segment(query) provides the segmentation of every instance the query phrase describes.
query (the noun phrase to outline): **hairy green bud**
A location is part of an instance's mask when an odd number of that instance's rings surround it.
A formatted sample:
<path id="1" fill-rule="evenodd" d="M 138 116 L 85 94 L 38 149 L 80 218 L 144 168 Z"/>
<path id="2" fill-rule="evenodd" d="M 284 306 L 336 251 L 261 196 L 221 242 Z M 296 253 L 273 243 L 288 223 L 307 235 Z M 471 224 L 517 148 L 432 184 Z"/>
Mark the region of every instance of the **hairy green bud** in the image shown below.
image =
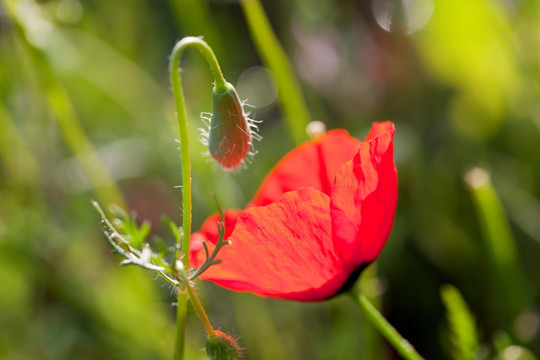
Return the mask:
<path id="1" fill-rule="evenodd" d="M 241 350 L 237 343 L 228 335 L 216 329 L 214 336 L 208 337 L 206 345 L 206 350 L 208 355 L 211 360 L 235 360 L 241 358 Z"/>

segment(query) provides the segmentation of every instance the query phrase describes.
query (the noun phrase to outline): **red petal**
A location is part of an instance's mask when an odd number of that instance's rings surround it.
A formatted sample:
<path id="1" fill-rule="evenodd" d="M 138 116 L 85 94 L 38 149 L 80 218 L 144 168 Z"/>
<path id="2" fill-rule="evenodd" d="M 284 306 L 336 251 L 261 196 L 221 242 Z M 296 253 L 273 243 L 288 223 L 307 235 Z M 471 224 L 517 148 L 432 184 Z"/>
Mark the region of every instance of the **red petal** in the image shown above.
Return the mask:
<path id="1" fill-rule="evenodd" d="M 205 220 L 199 231 L 191 235 L 190 246 L 190 264 L 195 267 L 200 267 L 204 261 L 206 256 L 202 242 L 206 242 L 209 252 L 211 253 L 218 239 L 218 227 L 217 225 L 220 220 L 220 215 L 217 212 Z M 227 239 L 233 231 L 238 218 L 242 211 L 240 210 L 226 210 L 224 218 L 225 222 L 225 234 L 224 238 Z"/>
<path id="2" fill-rule="evenodd" d="M 331 201 L 331 214 L 333 227 L 334 243 L 337 252 L 346 264 L 355 268 L 364 263 L 373 261 L 378 255 L 386 242 L 392 226 L 397 200 L 397 173 L 393 159 L 393 140 L 394 128 L 391 122 L 375 123 L 366 142 L 362 143 L 355 158 L 342 166 L 336 175 Z"/>
<path id="3" fill-rule="evenodd" d="M 344 270 L 333 249 L 329 201 L 329 197 L 321 192 L 311 188 L 303 189 L 285 194 L 277 201 L 265 207 L 253 207 L 246 210 L 239 217 L 233 232 L 229 239 L 233 243 L 222 248 L 218 256 L 223 261 L 220 265 L 212 267 L 200 276 L 205 280 L 210 280 L 221 286 L 238 291 L 248 291 L 260 295 L 304 301 L 315 301 L 325 299 L 335 294 L 346 281 L 350 271 Z"/>
<path id="4" fill-rule="evenodd" d="M 373 139 L 380 135 L 383 135 L 387 133 L 391 133 L 393 138 L 394 131 L 395 133 L 395 128 L 393 123 L 389 121 L 385 121 L 387 122 L 378 123 L 378 122 L 373 123 L 372 127 L 369 132 L 364 141 L 364 142 L 368 142 Z"/>
<path id="5" fill-rule="evenodd" d="M 309 141 L 296 148 L 285 156 L 267 176 L 251 203 L 252 206 L 261 206 L 269 204 L 275 201 L 284 193 L 306 187 L 311 187 L 329 195 L 336 172 L 342 164 L 354 157 L 361 142 L 351 137 L 345 130 L 334 130 L 321 135 L 318 139 Z"/>

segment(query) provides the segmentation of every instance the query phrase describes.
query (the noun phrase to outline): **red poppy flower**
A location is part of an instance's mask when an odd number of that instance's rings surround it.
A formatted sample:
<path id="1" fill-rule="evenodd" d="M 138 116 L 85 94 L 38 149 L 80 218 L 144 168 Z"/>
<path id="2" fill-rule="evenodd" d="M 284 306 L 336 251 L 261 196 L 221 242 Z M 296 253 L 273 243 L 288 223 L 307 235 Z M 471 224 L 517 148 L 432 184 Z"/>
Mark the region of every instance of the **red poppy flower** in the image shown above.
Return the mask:
<path id="1" fill-rule="evenodd" d="M 393 137 L 395 129 L 391 122 L 374 123 L 365 143 L 353 138 L 344 130 L 330 131 L 298 147 L 285 156 L 270 173 L 251 202 L 245 210 L 229 210 L 225 212 L 225 238 L 232 242 L 221 249 L 218 256 L 223 262 L 209 268 L 200 277 L 232 290 L 253 292 L 257 295 L 303 301 L 318 301 L 334 296 L 352 284 L 363 268 L 377 257 L 387 240 L 393 222 L 397 199 L 397 174 L 393 157 Z M 192 264 L 199 267 L 206 257 L 201 242 L 205 240 L 211 252 L 217 240 L 219 216 L 215 214 L 206 220 L 199 232 L 192 234 Z"/>

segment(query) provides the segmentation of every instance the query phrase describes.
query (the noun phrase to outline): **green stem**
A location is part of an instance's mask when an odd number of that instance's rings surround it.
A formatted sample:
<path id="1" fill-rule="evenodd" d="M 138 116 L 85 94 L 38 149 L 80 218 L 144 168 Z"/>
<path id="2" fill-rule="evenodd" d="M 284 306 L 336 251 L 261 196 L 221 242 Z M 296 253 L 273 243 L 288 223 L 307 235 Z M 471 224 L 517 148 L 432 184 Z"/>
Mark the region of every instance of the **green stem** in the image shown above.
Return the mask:
<path id="1" fill-rule="evenodd" d="M 179 131 L 181 151 L 182 181 L 183 221 L 182 227 L 183 234 L 177 245 L 175 259 L 178 258 L 180 250 L 182 251 L 182 264 L 184 269 L 189 269 L 190 238 L 191 232 L 192 208 L 191 171 L 188 130 L 187 117 L 181 79 L 179 72 L 180 59 L 184 50 L 192 47 L 197 49 L 202 53 L 210 67 L 214 77 L 216 90 L 227 90 L 227 83 L 224 78 L 219 65 L 215 56 L 208 44 L 199 38 L 193 37 L 187 37 L 177 42 L 172 51 L 169 66 L 170 77 L 176 108 Z M 175 360 L 181 360 L 183 355 L 185 332 L 185 324 L 187 296 L 186 290 L 182 290 L 178 296 L 177 319 L 177 330 L 175 344 Z M 186 281 L 186 288 L 190 289 L 188 281 Z"/>
<path id="2" fill-rule="evenodd" d="M 404 359 L 409 360 L 423 360 L 423 357 L 419 355 L 410 343 L 400 335 L 397 331 L 368 300 L 365 295 L 361 294 L 358 289 L 355 287 L 348 293 L 354 302 L 366 315 L 377 329 Z"/>
<path id="3" fill-rule="evenodd" d="M 216 58 L 210 47 L 204 41 L 199 38 L 193 37 L 187 37 L 177 42 L 172 51 L 169 66 L 172 88 L 175 100 L 180 139 L 182 170 L 182 181 L 183 221 L 183 234 L 181 242 L 182 256 L 182 262 L 185 269 L 189 269 L 189 255 L 192 213 L 191 186 L 191 172 L 187 115 L 179 70 L 180 58 L 184 50 L 191 47 L 197 48 L 203 54 L 211 69 L 215 80 L 215 88 L 220 89 L 227 89 L 227 84 L 224 78 Z"/>
<path id="4" fill-rule="evenodd" d="M 241 3 L 248 25 L 250 32 L 259 53 L 266 66 L 273 72 L 279 85 L 279 95 L 280 101 L 283 107 L 285 117 L 290 134 L 295 144 L 299 144 L 307 140 L 306 127 L 310 120 L 309 112 L 293 72 L 292 67 L 267 18 L 263 8 L 258 0 L 242 0 Z"/>
<path id="5" fill-rule="evenodd" d="M 175 346 L 174 355 L 174 360 L 183 360 L 184 349 L 185 337 L 187 306 L 187 299 L 188 299 L 186 290 L 183 289 L 179 291 L 177 298 L 177 314 Z"/>
<path id="6" fill-rule="evenodd" d="M 199 316 L 202 323 L 208 335 L 212 338 L 216 336 L 213 328 L 198 296 L 196 292 L 192 287 L 189 281 L 185 277 L 185 285 L 188 292 L 193 306 L 195 310 Z"/>

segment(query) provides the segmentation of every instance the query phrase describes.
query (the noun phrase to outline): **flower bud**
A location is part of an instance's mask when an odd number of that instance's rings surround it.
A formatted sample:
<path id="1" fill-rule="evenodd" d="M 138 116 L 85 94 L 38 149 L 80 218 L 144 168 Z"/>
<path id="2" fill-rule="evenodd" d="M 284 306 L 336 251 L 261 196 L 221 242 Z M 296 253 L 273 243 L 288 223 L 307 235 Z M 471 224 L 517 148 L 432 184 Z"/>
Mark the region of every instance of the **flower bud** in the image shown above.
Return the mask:
<path id="1" fill-rule="evenodd" d="M 240 358 L 241 354 L 240 348 L 236 342 L 228 335 L 216 329 L 215 335 L 208 338 L 206 345 L 206 350 L 208 355 L 211 360 L 235 360 Z"/>
<path id="2" fill-rule="evenodd" d="M 234 87 L 230 84 L 226 82 L 227 88 L 224 90 L 214 88 L 213 93 L 213 112 L 211 118 L 208 139 L 208 143 L 211 156 L 225 169 L 232 169 L 240 165 L 245 157 L 249 153 L 252 143 L 252 134 L 248 118 L 244 112 L 240 99 Z"/>

